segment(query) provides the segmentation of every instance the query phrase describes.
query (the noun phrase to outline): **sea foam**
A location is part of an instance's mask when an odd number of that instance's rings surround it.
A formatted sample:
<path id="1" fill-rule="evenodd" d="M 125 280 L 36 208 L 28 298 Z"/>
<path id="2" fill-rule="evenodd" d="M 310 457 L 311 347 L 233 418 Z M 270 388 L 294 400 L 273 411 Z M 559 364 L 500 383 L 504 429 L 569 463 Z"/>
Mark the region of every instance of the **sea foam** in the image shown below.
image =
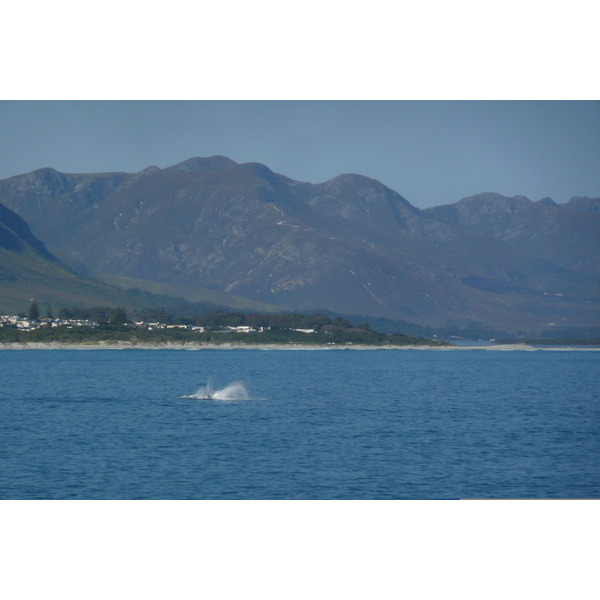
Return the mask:
<path id="1" fill-rule="evenodd" d="M 205 386 L 201 386 L 194 394 L 183 396 L 181 398 L 226 401 L 234 401 L 249 400 L 250 396 L 245 386 L 242 382 L 236 381 L 221 389 L 213 389 L 212 385 L 209 383 Z"/>

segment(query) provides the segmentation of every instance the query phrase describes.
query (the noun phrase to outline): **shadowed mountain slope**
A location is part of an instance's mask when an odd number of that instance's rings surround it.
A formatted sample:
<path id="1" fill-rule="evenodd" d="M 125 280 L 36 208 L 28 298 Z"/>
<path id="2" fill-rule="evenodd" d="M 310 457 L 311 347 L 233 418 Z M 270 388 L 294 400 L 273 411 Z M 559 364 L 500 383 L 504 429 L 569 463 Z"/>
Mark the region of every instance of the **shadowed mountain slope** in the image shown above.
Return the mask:
<path id="1" fill-rule="evenodd" d="M 559 205 L 566 209 L 582 211 L 587 212 L 600 212 L 600 198 L 596 198 L 592 199 L 588 197 L 583 197 L 575 196 L 570 199 L 569 202 Z"/>
<path id="2" fill-rule="evenodd" d="M 41 258 L 52 261 L 55 260 L 43 243 L 38 240 L 32 233 L 29 227 L 25 221 L 15 213 L 0 203 L 0 248 L 18 253 L 22 253 L 30 249 L 36 252 Z"/>
<path id="3" fill-rule="evenodd" d="M 498 239 L 517 249 L 524 251 L 534 257 L 544 259 L 577 272 L 596 277 L 600 277 L 600 214 L 590 209 L 594 202 L 588 198 L 573 198 L 568 204 L 558 205 L 545 202 L 531 202 L 525 196 L 507 197 L 491 193 L 485 193 L 466 198 L 454 204 L 427 209 L 424 213 L 440 221 L 459 227 L 466 231 Z"/>

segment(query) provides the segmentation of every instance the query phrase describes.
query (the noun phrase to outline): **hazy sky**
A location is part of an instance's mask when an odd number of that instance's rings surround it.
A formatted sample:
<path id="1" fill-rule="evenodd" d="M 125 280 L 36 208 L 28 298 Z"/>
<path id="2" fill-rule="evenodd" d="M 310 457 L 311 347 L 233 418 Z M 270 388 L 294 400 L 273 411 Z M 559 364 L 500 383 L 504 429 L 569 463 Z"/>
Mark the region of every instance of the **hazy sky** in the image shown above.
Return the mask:
<path id="1" fill-rule="evenodd" d="M 135 101 L 0 101 L 0 179 L 48 166 L 69 173 L 115 171 L 135 172 L 153 164 L 163 168 L 195 156 L 224 155 L 238 162 L 259 162 L 295 180 L 319 183 L 343 173 L 357 173 L 378 179 L 420 208 L 451 203 L 478 192 L 493 191 L 509 196 L 523 194 L 535 201 L 547 195 L 562 203 L 574 195 L 600 197 L 600 102 L 584 101 Z"/>

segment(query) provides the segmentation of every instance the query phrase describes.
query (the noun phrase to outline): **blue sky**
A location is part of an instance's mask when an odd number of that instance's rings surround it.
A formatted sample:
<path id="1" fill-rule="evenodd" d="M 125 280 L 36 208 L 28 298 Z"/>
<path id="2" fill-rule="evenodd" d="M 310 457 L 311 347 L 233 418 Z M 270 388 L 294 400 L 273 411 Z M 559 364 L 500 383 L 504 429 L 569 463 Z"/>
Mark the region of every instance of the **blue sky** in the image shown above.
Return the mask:
<path id="1" fill-rule="evenodd" d="M 163 168 L 194 156 L 225 155 L 238 162 L 259 162 L 295 180 L 319 183 L 343 173 L 357 173 L 378 179 L 421 208 L 455 202 L 466 196 L 488 191 L 509 195 L 523 194 L 535 201 L 547 195 L 562 203 L 575 195 L 600 197 L 600 101 L 192 101 L 0 101 L 0 179 L 46 166 L 65 172 L 137 171 L 153 164 Z"/>

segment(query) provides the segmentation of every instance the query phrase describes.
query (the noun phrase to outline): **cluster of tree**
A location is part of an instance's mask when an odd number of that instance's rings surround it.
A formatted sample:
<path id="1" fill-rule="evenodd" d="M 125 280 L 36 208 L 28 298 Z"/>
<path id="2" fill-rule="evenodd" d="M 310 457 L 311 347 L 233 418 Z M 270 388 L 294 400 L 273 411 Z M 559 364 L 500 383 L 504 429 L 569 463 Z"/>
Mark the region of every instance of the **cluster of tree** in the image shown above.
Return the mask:
<path id="1" fill-rule="evenodd" d="M 319 313 L 308 315 L 296 313 L 283 313 L 271 314 L 234 312 L 225 310 L 214 310 L 195 317 L 177 317 L 163 309 L 165 308 L 139 311 L 137 319 L 146 322 L 158 322 L 166 324 L 178 324 L 193 325 L 214 328 L 222 328 L 228 326 L 240 326 L 244 325 L 256 328 L 260 327 L 274 329 L 313 329 L 317 331 L 322 331 L 327 328 L 347 330 L 352 328 L 370 330 L 370 325 L 365 322 L 354 326 L 349 320 L 338 316 L 331 318 Z"/>
<path id="2" fill-rule="evenodd" d="M 41 317 L 41 313 L 39 305 L 36 300 L 32 300 L 27 314 L 23 312 L 19 313 L 19 316 L 35 321 Z M 53 318 L 52 309 L 51 305 L 47 303 L 46 307 L 45 318 Z"/>
<path id="3" fill-rule="evenodd" d="M 128 320 L 126 310 L 121 307 L 95 307 L 86 309 L 61 309 L 58 316 L 65 319 L 85 319 L 100 322 L 100 327 L 47 327 L 29 331 L 18 331 L 16 327 L 0 329 L 0 340 L 5 342 L 42 341 L 87 342 L 112 341 L 128 341 L 132 343 L 186 342 L 209 343 L 232 342 L 259 344 L 279 344 L 296 343 L 322 345 L 326 344 L 413 345 L 423 344 L 438 345 L 443 343 L 397 334 L 389 334 L 372 331 L 368 323 L 356 325 L 341 317 L 330 318 L 321 314 L 305 315 L 297 313 L 263 314 L 220 311 L 209 312 L 194 319 L 182 317 L 175 318 L 163 309 L 142 313 L 138 316 L 148 322 L 174 323 L 187 321 L 190 325 L 196 324 L 208 328 L 204 333 L 175 329 L 165 329 L 151 330 L 124 325 Z M 223 329 L 227 326 L 247 325 L 256 329 L 263 327 L 264 331 L 253 333 L 222 333 Z M 315 334 L 295 330 L 314 330 Z"/>
<path id="4" fill-rule="evenodd" d="M 444 327 L 434 327 L 381 317 L 369 317 L 362 315 L 346 315 L 347 319 L 355 323 L 368 320 L 372 329 L 384 333 L 401 333 L 409 336 L 441 339 L 486 340 L 506 338 L 517 339 L 521 338 L 550 339 L 596 339 L 600 337 L 600 327 L 554 327 L 542 330 L 538 329 L 509 330 L 493 328 L 474 320 L 466 326 L 461 326 L 448 324 Z M 320 310 L 321 314 L 334 318 L 335 314 L 325 310 Z"/>
<path id="5" fill-rule="evenodd" d="M 273 329 L 312 329 L 319 331 L 326 327 L 333 327 L 339 329 L 349 329 L 353 327 L 352 323 L 341 317 L 331 319 L 321 314 L 306 315 L 295 313 L 262 314 L 258 313 L 247 314 L 240 312 L 217 311 L 204 314 L 196 319 L 196 325 L 210 327 L 236 326 L 247 325 L 255 328 L 262 327 Z"/>
<path id="6" fill-rule="evenodd" d="M 299 344 L 303 345 L 360 344 L 379 346 L 384 345 L 447 345 L 443 342 L 438 342 L 396 334 L 384 334 L 352 328 L 312 334 L 281 328 L 267 330 L 255 333 L 225 333 L 218 331 L 206 331 L 202 333 L 177 329 L 161 329 L 155 330 L 141 329 L 119 325 L 106 324 L 98 327 L 45 327 L 30 331 L 21 331 L 14 327 L 0 327 L 0 342 L 6 343 L 19 342 L 50 342 L 89 343 L 125 341 L 135 345 L 147 343 L 152 344 L 168 342 L 181 343 L 189 342 L 217 344 L 221 343 L 258 344 Z"/>
<path id="7" fill-rule="evenodd" d="M 98 306 L 100 307 L 82 308 L 61 308 L 58 313 L 58 319 L 92 320 L 102 324 L 122 324 L 127 323 L 129 319 L 125 307 L 116 307 Z M 21 312 L 18 316 L 36 321 L 42 318 L 50 319 L 54 319 L 51 303 L 46 305 L 46 309 L 44 314 L 36 300 L 32 300 L 27 313 Z"/>
<path id="8" fill-rule="evenodd" d="M 123 307 L 100 307 L 82 308 L 61 308 L 58 314 L 58 319 L 66 319 L 89 320 L 104 324 L 123 324 L 128 322 L 127 310 Z"/>

